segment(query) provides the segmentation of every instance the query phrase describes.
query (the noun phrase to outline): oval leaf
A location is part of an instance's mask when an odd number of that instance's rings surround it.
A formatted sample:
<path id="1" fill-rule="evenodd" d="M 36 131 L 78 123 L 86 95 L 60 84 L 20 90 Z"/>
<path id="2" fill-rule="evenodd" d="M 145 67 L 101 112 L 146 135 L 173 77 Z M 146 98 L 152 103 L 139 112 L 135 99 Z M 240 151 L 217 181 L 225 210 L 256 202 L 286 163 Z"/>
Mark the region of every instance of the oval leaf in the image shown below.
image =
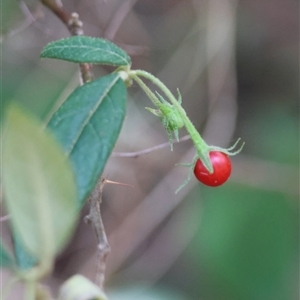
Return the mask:
<path id="1" fill-rule="evenodd" d="M 1 239 L 0 240 L 0 267 L 5 267 L 10 268 L 14 267 L 14 261 L 11 254 L 6 250 L 6 246 L 5 248 Z"/>
<path id="2" fill-rule="evenodd" d="M 86 63 L 101 64 L 119 66 L 126 66 L 131 64 L 131 60 L 125 51 L 120 48 L 111 42 L 107 40 L 99 38 L 95 38 L 84 36 L 75 36 L 63 39 L 49 43 L 43 50 L 41 54 L 41 58 L 51 58 L 64 60 L 79 63 Z"/>
<path id="3" fill-rule="evenodd" d="M 77 207 L 76 206 L 76 188 L 70 163 L 50 132 L 41 130 L 40 124 L 16 105 L 12 105 L 8 112 L 6 120 L 5 141 L 3 149 L 3 185 L 5 200 L 14 233 L 18 236 L 22 244 L 39 260 L 50 259 L 65 245 L 75 224 Z"/>
<path id="4" fill-rule="evenodd" d="M 48 125 L 60 142 L 67 155 L 69 155 L 74 167 L 79 196 L 80 205 L 82 205 L 87 195 L 94 187 L 101 174 L 117 140 L 122 126 L 126 111 L 126 107 L 127 91 L 124 83 L 117 73 L 115 73 L 100 78 L 77 88 L 67 99 L 52 117 Z"/>

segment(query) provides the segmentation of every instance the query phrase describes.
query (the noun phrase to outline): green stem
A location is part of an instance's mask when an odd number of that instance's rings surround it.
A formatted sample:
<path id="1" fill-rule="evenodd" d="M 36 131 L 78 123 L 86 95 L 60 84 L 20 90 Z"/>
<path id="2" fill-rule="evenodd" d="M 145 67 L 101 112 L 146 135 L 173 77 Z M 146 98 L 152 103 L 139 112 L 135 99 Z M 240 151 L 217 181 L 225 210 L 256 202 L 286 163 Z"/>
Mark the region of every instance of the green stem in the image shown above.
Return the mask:
<path id="1" fill-rule="evenodd" d="M 141 87 L 149 97 L 155 105 L 159 107 L 156 103 L 156 101 L 160 101 L 157 98 L 150 90 L 138 77 L 143 77 L 149 80 L 154 84 L 160 88 L 169 100 L 172 103 L 179 113 L 192 140 L 197 150 L 197 154 L 202 161 L 205 166 L 211 174 L 213 172 L 213 168 L 211 162 L 209 158 L 209 147 L 199 134 L 195 127 L 187 116 L 185 111 L 182 107 L 177 100 L 166 86 L 166 85 L 157 78 L 151 74 L 145 71 L 141 70 L 134 70 L 129 72 L 129 76 L 131 76 Z M 153 95 L 156 99 L 154 101 Z"/>
<path id="2" fill-rule="evenodd" d="M 145 84 L 139 77 L 133 74 L 132 77 L 139 85 L 144 91 L 153 103 L 155 106 L 160 107 L 161 102 L 159 100 L 156 96 Z"/>
<path id="3" fill-rule="evenodd" d="M 143 70 L 132 70 L 134 71 L 130 71 L 129 75 L 131 76 L 138 77 L 138 76 L 146 78 L 159 87 L 164 93 L 173 105 L 180 111 L 180 107 L 181 108 L 185 116 L 186 116 L 185 112 L 180 105 L 177 100 L 163 82 L 162 82 L 157 78 L 151 74 Z"/>

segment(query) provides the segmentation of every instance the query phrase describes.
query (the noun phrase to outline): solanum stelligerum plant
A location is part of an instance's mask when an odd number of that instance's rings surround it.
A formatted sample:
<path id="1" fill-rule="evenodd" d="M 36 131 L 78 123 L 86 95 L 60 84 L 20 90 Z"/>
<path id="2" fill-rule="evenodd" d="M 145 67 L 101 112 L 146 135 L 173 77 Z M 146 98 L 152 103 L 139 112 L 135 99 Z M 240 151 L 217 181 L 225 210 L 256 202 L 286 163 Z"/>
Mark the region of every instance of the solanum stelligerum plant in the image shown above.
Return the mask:
<path id="1" fill-rule="evenodd" d="M 86 200 L 90 196 L 101 176 L 107 161 L 119 136 L 126 113 L 127 90 L 135 81 L 150 99 L 155 108 L 145 108 L 160 119 L 164 128 L 167 132 L 171 148 L 173 151 L 173 139 L 179 140 L 179 130 L 185 127 L 196 149 L 196 154 L 192 162 L 184 165 L 190 168 L 189 175 L 177 192 L 187 184 L 193 172 L 199 181 L 209 186 L 219 186 L 229 178 L 231 171 L 230 157 L 240 152 L 243 146 L 235 150 L 239 140 L 229 149 L 208 145 L 203 139 L 190 120 L 182 106 L 182 98 L 178 89 L 176 98 L 171 92 L 158 78 L 143 70 L 132 70 L 130 58 L 127 53 L 116 45 L 104 39 L 81 36 L 75 36 L 50 43 L 43 49 L 41 57 L 59 59 L 82 64 L 96 64 L 111 65 L 117 67 L 112 73 L 94 80 L 91 76 L 86 76 L 84 84 L 76 88 L 57 110 L 53 114 L 47 123 L 47 128 L 43 131 L 39 122 L 27 112 L 20 107 L 12 105 L 7 114 L 5 131 L 6 143 L 3 156 L 5 169 L 3 183 L 8 213 L 12 222 L 15 256 L 11 255 L 0 239 L 0 266 L 7 266 L 14 270 L 17 275 L 17 279 L 25 282 L 27 299 L 36 299 L 37 291 L 41 288 L 37 283 L 52 270 L 55 257 L 65 245 L 74 229 L 81 209 Z M 78 295 L 86 295 L 84 299 L 107 299 L 101 288 L 81 276 L 73 276 L 62 285 L 59 299 L 78 299 Z M 157 87 L 158 91 L 153 92 L 145 83 L 144 78 Z M 96 214 L 97 222 L 101 221 L 100 207 Z M 44 299 L 53 299 L 47 295 Z"/>
<path id="2" fill-rule="evenodd" d="M 182 98 L 178 89 L 176 98 L 166 86 L 156 77 L 144 70 L 131 70 L 131 59 L 126 52 L 113 43 L 104 39 L 84 36 L 76 36 L 52 42 L 43 49 L 40 57 L 59 59 L 77 63 L 84 63 L 112 65 L 118 68 L 111 74 L 84 84 L 75 90 L 54 114 L 49 122 L 48 126 L 55 134 L 73 163 L 76 173 L 80 199 L 82 203 L 88 194 L 93 188 L 103 169 L 117 139 L 125 116 L 126 88 L 131 87 L 133 80 L 140 86 L 152 102 L 155 108 L 145 108 L 159 118 L 168 134 L 172 151 L 173 149 L 173 135 L 178 141 L 179 129 L 185 127 L 196 149 L 196 155 L 192 162 L 184 165 L 190 168 L 188 177 L 176 192 L 185 186 L 190 179 L 193 172 L 199 181 L 210 186 L 217 186 L 222 184 L 229 178 L 231 171 L 230 157 L 237 154 L 242 150 L 244 143 L 239 149 L 235 150 L 239 140 L 231 147 L 227 149 L 207 144 L 193 125 L 182 106 Z M 146 79 L 154 84 L 160 91 L 153 92 L 142 79 Z"/>

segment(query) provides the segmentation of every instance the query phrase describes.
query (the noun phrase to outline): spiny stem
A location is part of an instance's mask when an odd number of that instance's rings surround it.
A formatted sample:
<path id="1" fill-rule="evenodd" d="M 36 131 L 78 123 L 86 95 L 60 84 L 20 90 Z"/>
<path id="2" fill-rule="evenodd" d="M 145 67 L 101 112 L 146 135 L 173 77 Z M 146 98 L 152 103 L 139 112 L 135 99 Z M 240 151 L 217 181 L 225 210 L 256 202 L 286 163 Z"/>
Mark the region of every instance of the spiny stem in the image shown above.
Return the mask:
<path id="1" fill-rule="evenodd" d="M 94 189 L 89 198 L 90 207 L 90 211 L 88 216 L 84 219 L 89 222 L 93 225 L 96 235 L 98 243 L 98 253 L 96 276 L 95 282 L 102 290 L 104 283 L 105 277 L 106 259 L 110 251 L 110 247 L 107 238 L 101 215 L 101 210 L 102 192 L 105 184 L 108 180 L 101 178 Z"/>

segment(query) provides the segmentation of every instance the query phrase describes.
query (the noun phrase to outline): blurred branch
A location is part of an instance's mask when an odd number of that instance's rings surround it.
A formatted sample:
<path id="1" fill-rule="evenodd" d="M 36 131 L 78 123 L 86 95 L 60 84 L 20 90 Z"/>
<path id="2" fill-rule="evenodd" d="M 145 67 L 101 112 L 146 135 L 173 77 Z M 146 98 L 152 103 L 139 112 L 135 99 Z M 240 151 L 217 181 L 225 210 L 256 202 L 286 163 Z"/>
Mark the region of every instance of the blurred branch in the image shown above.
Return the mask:
<path id="1" fill-rule="evenodd" d="M 122 43 L 117 43 L 118 45 L 128 53 L 128 55 L 133 56 L 145 56 L 149 54 L 149 48 L 147 46 L 141 45 L 133 45 Z"/>
<path id="2" fill-rule="evenodd" d="M 149 154 L 150 153 L 157 150 L 165 148 L 170 146 L 170 144 L 171 143 L 167 142 L 146 149 L 134 152 L 113 152 L 111 156 L 114 157 L 131 157 L 135 158 L 141 155 Z M 189 135 L 185 135 L 177 141 L 173 141 L 173 144 L 179 143 L 190 139 L 190 137 Z"/>
<path id="3" fill-rule="evenodd" d="M 115 36 L 117 32 L 121 26 L 124 20 L 130 12 L 135 4 L 138 0 L 129 0 L 121 2 L 121 3 L 118 8 L 114 13 L 112 17 L 103 34 L 103 37 L 109 40 L 114 40 Z M 122 48 L 131 56 L 139 56 L 148 54 L 149 50 L 148 47 L 144 46 L 136 45 L 131 45 L 119 43 L 117 44 Z"/>
<path id="4" fill-rule="evenodd" d="M 202 218 L 194 218 L 192 223 L 185 227 L 184 233 L 178 239 L 178 227 L 182 226 L 184 219 L 181 208 L 173 214 L 164 227 L 156 236 L 155 240 L 150 244 L 142 255 L 127 268 L 118 273 L 116 278 L 113 279 L 118 281 L 118 278 L 127 278 L 131 276 L 138 278 L 147 280 L 147 285 L 157 281 L 160 277 L 164 275 L 178 258 L 186 248 L 195 235 L 199 227 Z"/>
<path id="5" fill-rule="evenodd" d="M 112 262 L 108 257 L 108 265 L 107 276 L 115 272 L 125 261 L 137 247 L 139 247 L 145 239 L 147 239 L 151 232 L 161 224 L 166 217 L 170 215 L 196 184 L 196 182 L 187 185 L 180 193 L 176 194 L 174 192 L 179 184 L 179 180 L 173 180 L 176 178 L 178 179 L 180 173 L 180 168 L 174 167 L 157 185 L 143 200 L 140 204 L 133 209 L 126 217 L 117 229 L 108 236 L 112 251 Z M 195 153 L 194 147 L 191 147 L 191 150 L 183 157 L 182 161 L 188 161 Z M 132 236 L 129 243 L 128 236 Z"/>
<path id="6" fill-rule="evenodd" d="M 196 180 L 192 180 L 180 193 L 174 194 L 175 189 L 178 187 L 179 182 L 178 178 L 183 176 L 185 169 L 174 167 L 157 185 L 143 200 L 139 205 L 135 207 L 127 217 L 123 221 L 118 228 L 109 235 L 110 244 L 112 248 L 112 256 L 113 260 L 109 261 L 107 274 L 108 278 L 112 273 L 116 272 L 129 257 L 148 237 L 174 210 L 185 198 L 189 193 L 198 183 Z M 297 179 L 298 170 L 288 166 L 278 164 L 239 154 L 238 156 L 233 159 L 233 167 L 234 171 L 231 178 L 231 182 L 243 183 L 247 186 L 280 192 L 298 197 L 298 184 Z M 194 147 L 191 147 L 189 151 L 182 157 L 181 162 L 188 161 L 195 153 Z M 147 255 L 151 255 L 152 250 L 149 247 L 149 252 L 145 254 L 145 258 L 141 258 L 141 262 L 136 265 L 142 264 Z M 169 256 L 175 260 L 178 254 L 170 252 Z M 162 269 L 157 273 L 165 271 L 162 265 Z M 127 240 L 130 235 L 130 242 Z M 170 266 L 172 262 L 167 263 Z"/>
<path id="7" fill-rule="evenodd" d="M 209 115 L 205 129 L 203 133 L 209 144 L 217 144 L 220 146 L 226 146 L 231 140 L 236 127 L 237 105 L 237 84 L 235 62 L 235 38 L 236 16 L 237 0 L 208 0 L 207 25 L 206 57 L 207 61 L 208 85 Z"/>
<path id="8" fill-rule="evenodd" d="M 138 0 L 128 0 L 121 2 L 121 3 L 118 8 L 115 12 L 111 19 L 109 24 L 104 32 L 103 37 L 110 40 L 113 40 L 117 32 L 124 20 L 131 10 L 132 8 Z"/>
<path id="9" fill-rule="evenodd" d="M 59 0 L 39 0 L 47 7 L 65 24 L 69 31 L 71 35 L 75 36 L 79 35 L 83 35 L 84 33 L 83 28 L 82 30 L 83 25 L 82 21 L 79 19 L 79 15 L 76 12 L 70 13 L 65 10 L 61 1 Z M 81 63 L 80 65 L 79 63 L 82 79 L 82 81 L 85 83 L 90 81 L 94 79 L 94 76 L 92 70 L 92 65 L 87 63 Z"/>
<path id="10" fill-rule="evenodd" d="M 9 215 L 5 215 L 5 216 L 0 217 L 0 222 L 6 221 L 10 219 L 10 216 Z"/>
<path id="11" fill-rule="evenodd" d="M 282 164 L 265 160 L 255 157 L 243 154 L 240 154 L 233 158 L 233 165 L 234 171 L 232 175 L 232 180 L 235 182 L 247 185 L 252 187 L 264 189 L 266 190 L 279 192 L 288 195 L 297 199 L 299 198 L 299 169 L 293 166 L 286 164 Z"/>
<path id="12" fill-rule="evenodd" d="M 20 33 L 33 24 L 35 24 L 38 18 L 41 17 L 42 14 L 40 6 L 37 6 L 34 12 L 32 13 L 29 9 L 24 1 L 19 1 L 19 5 L 21 10 L 25 17 L 25 19 L 21 25 L 15 29 L 12 30 L 0 36 L 0 43 L 2 43 L 5 38 L 9 38 L 16 35 Z"/>

